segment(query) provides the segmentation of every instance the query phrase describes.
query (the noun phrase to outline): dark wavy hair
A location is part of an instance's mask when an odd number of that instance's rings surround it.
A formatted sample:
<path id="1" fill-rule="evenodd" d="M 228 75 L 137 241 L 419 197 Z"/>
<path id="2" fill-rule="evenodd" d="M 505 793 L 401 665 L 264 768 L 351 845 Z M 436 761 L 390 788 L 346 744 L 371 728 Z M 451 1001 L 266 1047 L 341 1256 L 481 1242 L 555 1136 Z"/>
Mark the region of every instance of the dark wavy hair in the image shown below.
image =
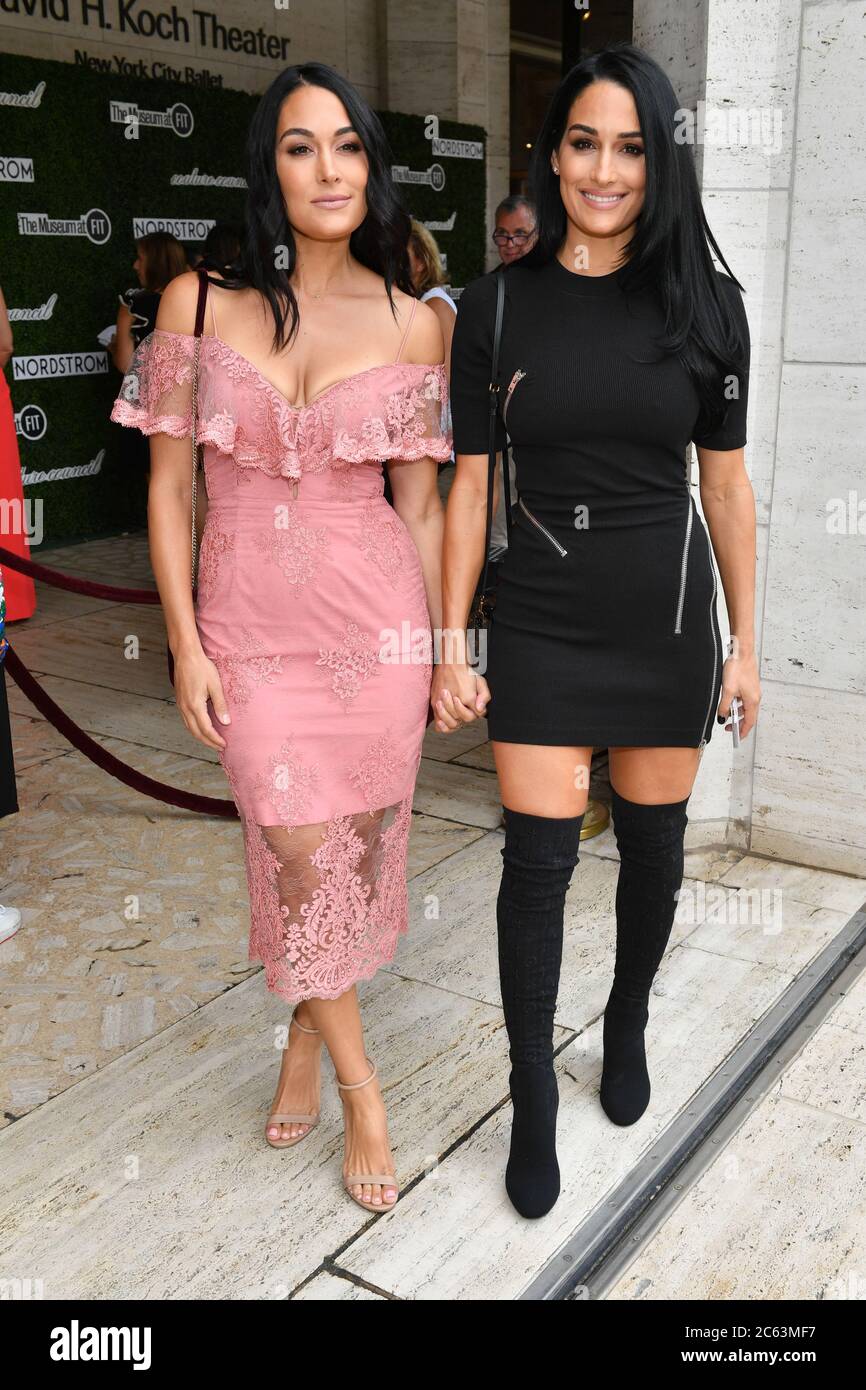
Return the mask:
<path id="1" fill-rule="evenodd" d="M 359 262 L 383 277 L 395 319 L 396 309 L 392 294 L 393 285 L 414 297 L 407 250 L 410 232 L 410 217 L 400 200 L 391 175 L 392 156 L 382 124 L 370 105 L 343 76 L 326 64 L 311 61 L 286 68 L 265 91 L 254 114 L 248 131 L 246 155 L 248 188 L 245 226 L 239 259 L 219 283 L 229 289 L 255 288 L 265 297 L 275 321 L 274 350 L 279 351 L 290 343 L 299 325 L 299 309 L 289 280 L 297 262 L 296 246 L 276 172 L 275 151 L 278 114 L 285 99 L 302 84 L 319 87 L 334 93 L 342 103 L 368 158 L 367 215 L 350 236 L 350 250 Z M 287 267 L 277 269 L 274 252 L 279 245 L 287 248 Z"/>
<path id="2" fill-rule="evenodd" d="M 613 81 L 633 95 L 645 148 L 646 174 L 645 198 L 623 261 L 622 291 L 652 287 L 661 297 L 667 330 L 657 343 L 662 353 L 677 354 L 692 378 L 710 427 L 716 427 L 726 412 L 718 390 L 719 370 L 740 376 L 745 367 L 745 340 L 710 255 L 710 245 L 736 288 L 742 289 L 724 258 L 704 214 L 691 148 L 674 138 L 683 111 L 667 75 L 651 57 L 631 43 L 615 43 L 581 60 L 565 75 L 553 97 L 531 155 L 528 188 L 536 206 L 538 234 L 536 243 L 516 264 L 541 267 L 554 257 L 568 233 L 566 213 L 550 157 L 562 140 L 572 103 L 593 81 Z"/>
<path id="3" fill-rule="evenodd" d="M 241 227 L 233 223 L 216 222 L 210 229 L 202 245 L 202 254 L 199 266 L 206 268 L 214 268 L 222 272 L 231 267 L 236 267 L 240 251 L 243 233 Z"/>

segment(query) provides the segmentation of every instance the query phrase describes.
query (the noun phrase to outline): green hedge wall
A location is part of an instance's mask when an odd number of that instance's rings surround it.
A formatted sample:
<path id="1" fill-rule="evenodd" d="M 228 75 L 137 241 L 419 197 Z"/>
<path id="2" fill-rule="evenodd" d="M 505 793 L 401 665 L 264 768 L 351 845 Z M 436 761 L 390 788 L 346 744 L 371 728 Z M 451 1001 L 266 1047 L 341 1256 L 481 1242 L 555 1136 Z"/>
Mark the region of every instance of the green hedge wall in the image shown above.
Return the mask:
<path id="1" fill-rule="evenodd" d="M 438 192 L 426 184 L 398 185 L 407 209 L 420 221 L 446 221 L 456 211 L 453 230 L 433 232 L 441 249 L 447 256 L 447 280 L 460 289 L 484 271 L 485 243 L 486 166 L 484 160 L 431 155 L 431 143 L 424 137 L 425 123 L 422 117 L 400 113 L 378 112 L 398 166 L 405 165 L 414 171 L 427 169 L 433 164 L 439 164 L 445 173 L 445 186 Z M 440 138 L 485 142 L 486 136 L 483 127 L 444 120 L 439 125 Z"/>
<path id="2" fill-rule="evenodd" d="M 248 93 L 92 72 L 71 64 L 16 56 L 3 56 L 0 90 L 20 94 L 46 84 L 38 107 L 4 105 L 0 114 L 0 158 L 31 157 L 34 168 L 33 182 L 0 181 L 0 280 L 8 308 L 35 308 L 57 294 L 51 318 L 13 322 L 16 355 L 100 351 L 96 335 L 116 318 L 118 293 L 135 283 L 133 217 L 178 217 L 241 221 L 246 190 L 170 184 L 171 174 L 245 175 L 243 155 L 247 125 L 259 98 Z M 109 358 L 106 374 L 32 380 L 16 379 L 13 362 L 6 368 L 15 411 L 33 405 L 44 410 L 48 427 L 40 440 L 18 437 L 22 468 L 27 472 L 88 465 L 102 453 L 100 470 L 91 475 L 26 485 L 25 497 L 43 499 L 43 544 L 49 546 L 80 537 L 109 534 L 144 524 L 146 482 L 125 458 L 124 430 L 107 419 L 121 379 Z M 432 156 L 422 116 L 380 112 L 397 163 L 418 171 L 438 162 L 445 173 L 445 187 L 438 192 L 423 184 L 398 185 L 406 207 L 419 220 L 445 220 L 456 211 L 453 230 L 434 233 L 448 257 L 448 279 L 460 287 L 484 269 L 485 163 L 478 160 Z M 136 103 L 145 110 L 163 111 L 180 101 L 193 113 L 194 131 L 182 139 L 171 130 L 140 127 L 138 140 L 126 139 L 126 126 L 108 119 L 111 100 Z M 111 237 L 100 246 L 83 236 L 20 235 L 18 213 L 43 213 L 53 218 L 76 218 L 95 207 L 111 220 Z M 483 129 L 442 121 L 441 136 L 483 141 Z"/>

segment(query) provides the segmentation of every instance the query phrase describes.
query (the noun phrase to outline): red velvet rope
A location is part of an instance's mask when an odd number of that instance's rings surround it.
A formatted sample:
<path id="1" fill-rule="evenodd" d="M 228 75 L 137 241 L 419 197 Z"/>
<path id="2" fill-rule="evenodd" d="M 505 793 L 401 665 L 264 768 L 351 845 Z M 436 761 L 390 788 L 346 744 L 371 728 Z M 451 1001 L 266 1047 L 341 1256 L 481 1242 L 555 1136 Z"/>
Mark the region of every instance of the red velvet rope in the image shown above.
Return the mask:
<path id="1" fill-rule="evenodd" d="M 123 763 L 78 726 L 55 702 L 28 670 L 10 644 L 4 659 L 6 669 L 27 698 L 71 744 L 98 766 L 124 784 L 145 795 L 185 810 L 226 818 L 239 819 L 235 801 L 198 795 L 158 782 Z M 20 572 L 62 589 L 121 602 L 159 604 L 160 600 L 157 590 L 125 589 L 75 578 L 50 569 L 0 547 L 0 562 Z"/>
<path id="2" fill-rule="evenodd" d="M 234 801 L 197 795 L 159 782 L 135 770 L 122 762 L 80 728 L 55 702 L 26 668 L 10 644 L 5 657 L 5 667 L 24 694 L 31 702 L 69 742 L 98 766 L 124 784 L 145 795 L 186 810 L 227 818 L 239 818 Z"/>
<path id="3" fill-rule="evenodd" d="M 64 574 L 16 554 L 0 545 L 0 562 L 19 572 L 59 588 L 90 596 L 111 599 L 118 602 L 124 602 L 159 605 L 161 601 L 157 589 L 144 590 L 119 588 Z"/>

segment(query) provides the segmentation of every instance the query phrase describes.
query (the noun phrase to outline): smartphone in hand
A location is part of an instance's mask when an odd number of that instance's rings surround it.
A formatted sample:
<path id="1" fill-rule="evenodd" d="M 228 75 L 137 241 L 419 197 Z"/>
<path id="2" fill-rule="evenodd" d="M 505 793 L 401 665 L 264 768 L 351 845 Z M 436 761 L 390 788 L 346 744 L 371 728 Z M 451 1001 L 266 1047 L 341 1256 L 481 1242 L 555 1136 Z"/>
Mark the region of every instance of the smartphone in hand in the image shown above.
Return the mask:
<path id="1" fill-rule="evenodd" d="M 731 703 L 730 715 L 733 747 L 736 748 L 740 746 L 740 727 L 743 717 L 743 702 L 737 697 L 733 697 Z"/>

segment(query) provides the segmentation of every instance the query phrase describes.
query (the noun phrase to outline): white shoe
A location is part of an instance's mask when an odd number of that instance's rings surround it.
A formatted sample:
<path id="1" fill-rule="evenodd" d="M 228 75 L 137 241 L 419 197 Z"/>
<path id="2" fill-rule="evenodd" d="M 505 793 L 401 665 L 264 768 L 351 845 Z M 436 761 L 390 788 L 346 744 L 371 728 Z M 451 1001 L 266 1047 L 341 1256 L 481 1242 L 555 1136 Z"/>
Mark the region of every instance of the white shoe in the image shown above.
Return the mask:
<path id="1" fill-rule="evenodd" d="M 16 907 L 6 907 L 0 904 L 0 942 L 7 940 L 17 932 L 21 922 L 21 913 Z"/>

